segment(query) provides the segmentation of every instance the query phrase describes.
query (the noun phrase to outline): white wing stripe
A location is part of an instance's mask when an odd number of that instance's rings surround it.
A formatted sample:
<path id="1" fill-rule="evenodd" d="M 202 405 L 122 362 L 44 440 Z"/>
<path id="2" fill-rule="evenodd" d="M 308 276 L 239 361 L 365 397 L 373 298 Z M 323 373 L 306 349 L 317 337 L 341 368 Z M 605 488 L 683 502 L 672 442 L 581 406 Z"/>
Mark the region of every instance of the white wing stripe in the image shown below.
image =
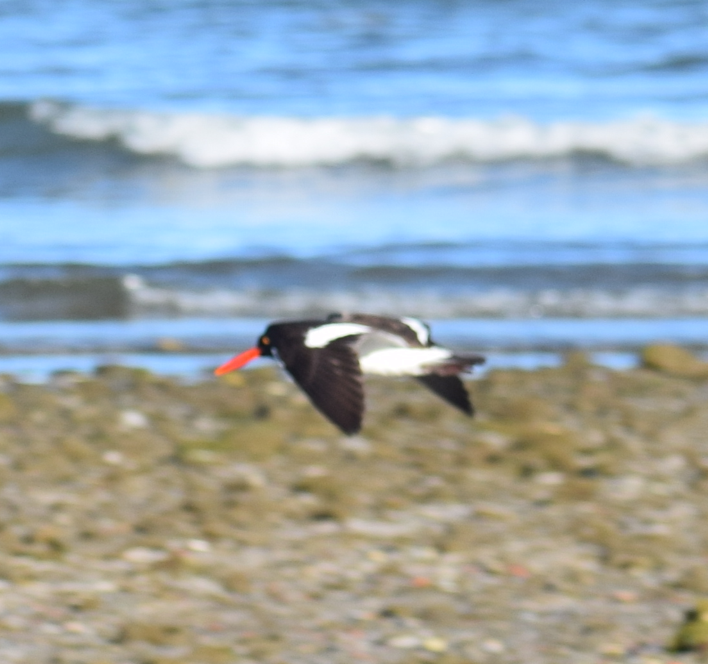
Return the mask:
<path id="1" fill-rule="evenodd" d="M 400 320 L 409 327 L 413 331 L 414 331 L 420 343 L 424 346 L 428 344 L 430 336 L 428 327 L 420 321 L 415 318 L 405 317 Z"/>
<path id="2" fill-rule="evenodd" d="M 309 348 L 323 348 L 333 341 L 337 339 L 349 336 L 363 334 L 372 330 L 369 326 L 353 323 L 334 323 L 322 325 L 311 329 L 306 333 L 304 340 L 305 345 Z"/>

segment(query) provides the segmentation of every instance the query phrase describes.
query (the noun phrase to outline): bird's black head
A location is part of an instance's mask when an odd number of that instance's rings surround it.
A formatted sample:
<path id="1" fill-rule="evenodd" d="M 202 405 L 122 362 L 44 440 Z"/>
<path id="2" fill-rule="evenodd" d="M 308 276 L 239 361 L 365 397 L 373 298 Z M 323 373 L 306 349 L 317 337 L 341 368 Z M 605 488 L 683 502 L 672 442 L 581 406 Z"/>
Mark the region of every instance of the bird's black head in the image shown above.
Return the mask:
<path id="1" fill-rule="evenodd" d="M 269 334 L 269 330 L 265 330 L 267 331 L 258 339 L 257 346 L 260 352 L 261 356 L 272 357 L 273 353 L 272 351 L 273 349 L 272 340 Z"/>

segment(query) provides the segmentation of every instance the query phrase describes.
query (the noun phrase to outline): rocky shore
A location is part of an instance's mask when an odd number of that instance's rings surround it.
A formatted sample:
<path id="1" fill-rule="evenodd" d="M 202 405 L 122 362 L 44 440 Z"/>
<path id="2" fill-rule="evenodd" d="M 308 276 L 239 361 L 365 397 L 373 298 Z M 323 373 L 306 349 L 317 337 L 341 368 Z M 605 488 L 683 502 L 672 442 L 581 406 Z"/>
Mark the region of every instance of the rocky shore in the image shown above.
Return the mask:
<path id="1" fill-rule="evenodd" d="M 635 662 L 645 664 L 704 662 L 700 604 L 708 592 L 708 370 L 681 348 L 646 348 L 643 368 L 619 372 L 592 365 L 583 354 L 570 354 L 560 369 L 495 370 L 469 383 L 479 413 L 468 420 L 412 381 L 368 380 L 368 411 L 362 436 L 341 437 L 275 369 L 253 370 L 191 385 L 135 369 L 105 367 L 92 375 L 60 373 L 43 385 L 25 385 L 8 376 L 0 378 L 0 659 L 10 664 L 347 664 L 354 662 L 463 664 Z M 691 629 L 682 626 L 689 610 L 694 610 Z"/>

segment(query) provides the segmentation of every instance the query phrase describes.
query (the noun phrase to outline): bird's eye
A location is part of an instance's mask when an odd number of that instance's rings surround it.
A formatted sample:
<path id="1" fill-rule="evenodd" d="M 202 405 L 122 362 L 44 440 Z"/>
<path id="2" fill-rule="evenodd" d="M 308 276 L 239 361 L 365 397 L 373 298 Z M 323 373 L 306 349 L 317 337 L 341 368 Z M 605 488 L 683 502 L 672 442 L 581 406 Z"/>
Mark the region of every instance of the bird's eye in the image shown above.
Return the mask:
<path id="1" fill-rule="evenodd" d="M 261 336 L 261 341 L 264 345 L 268 345 L 270 344 L 270 340 L 267 336 L 263 336 L 262 338 Z"/>

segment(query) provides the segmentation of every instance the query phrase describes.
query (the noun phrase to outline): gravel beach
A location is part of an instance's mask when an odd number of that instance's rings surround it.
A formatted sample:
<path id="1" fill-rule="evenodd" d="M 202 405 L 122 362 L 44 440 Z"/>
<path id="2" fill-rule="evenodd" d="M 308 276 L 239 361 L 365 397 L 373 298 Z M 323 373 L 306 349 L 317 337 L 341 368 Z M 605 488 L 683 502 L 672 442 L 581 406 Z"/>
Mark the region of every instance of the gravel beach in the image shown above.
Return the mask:
<path id="1" fill-rule="evenodd" d="M 681 631 L 685 616 L 708 595 L 708 366 L 678 348 L 659 346 L 644 349 L 644 367 L 620 372 L 592 365 L 582 353 L 571 353 L 561 368 L 492 371 L 469 383 L 478 414 L 469 420 L 412 381 L 369 380 L 367 387 L 368 410 L 362 435 L 343 438 L 276 369 L 257 369 L 195 384 L 134 369 L 103 367 L 94 374 L 57 373 L 44 385 L 21 384 L 10 376 L 0 377 L 0 660 L 9 664 L 342 664 L 354 662 L 463 664 L 636 662 L 644 664 L 704 662 L 708 630 Z"/>

